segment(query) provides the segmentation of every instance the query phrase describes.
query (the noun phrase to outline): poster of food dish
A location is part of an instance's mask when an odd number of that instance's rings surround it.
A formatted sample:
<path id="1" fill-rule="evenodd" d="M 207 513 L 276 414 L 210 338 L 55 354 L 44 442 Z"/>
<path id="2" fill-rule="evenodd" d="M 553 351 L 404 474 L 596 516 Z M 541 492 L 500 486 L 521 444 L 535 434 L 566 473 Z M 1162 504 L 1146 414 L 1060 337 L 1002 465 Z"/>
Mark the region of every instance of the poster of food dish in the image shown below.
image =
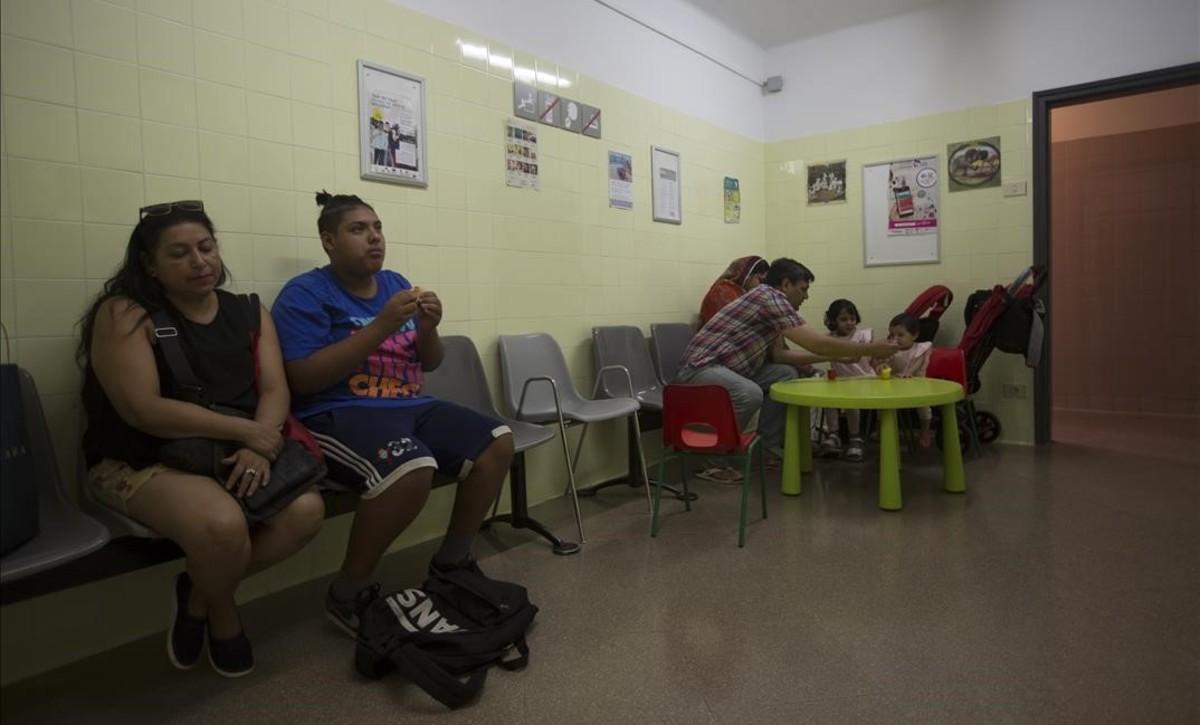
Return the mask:
<path id="1" fill-rule="evenodd" d="M 926 156 L 892 162 L 888 168 L 888 182 L 886 188 L 888 212 L 887 235 L 892 236 L 927 233 L 938 229 L 938 168 L 936 156 Z"/>
<path id="2" fill-rule="evenodd" d="M 1001 144 L 1000 137 L 987 138 L 949 144 L 947 148 L 947 171 L 949 179 L 949 191 L 954 192 L 1001 186 Z"/>

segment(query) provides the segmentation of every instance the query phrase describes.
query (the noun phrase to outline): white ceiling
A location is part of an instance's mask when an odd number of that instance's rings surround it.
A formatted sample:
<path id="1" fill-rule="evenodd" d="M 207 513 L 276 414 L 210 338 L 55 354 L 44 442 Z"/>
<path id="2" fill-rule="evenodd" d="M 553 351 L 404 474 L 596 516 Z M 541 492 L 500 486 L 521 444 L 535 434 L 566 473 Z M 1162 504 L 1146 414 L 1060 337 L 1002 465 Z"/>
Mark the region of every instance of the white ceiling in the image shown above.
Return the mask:
<path id="1" fill-rule="evenodd" d="M 684 0 L 732 30 L 748 38 L 764 49 L 854 26 L 888 18 L 940 3 L 945 0 L 803 0 Z"/>

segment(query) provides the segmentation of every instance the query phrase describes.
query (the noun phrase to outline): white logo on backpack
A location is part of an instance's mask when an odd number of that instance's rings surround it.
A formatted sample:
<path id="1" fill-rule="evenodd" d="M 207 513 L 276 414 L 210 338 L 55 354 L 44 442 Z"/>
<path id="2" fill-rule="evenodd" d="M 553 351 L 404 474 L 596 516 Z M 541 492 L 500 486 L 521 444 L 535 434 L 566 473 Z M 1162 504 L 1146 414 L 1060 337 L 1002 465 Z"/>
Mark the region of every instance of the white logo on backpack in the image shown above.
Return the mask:
<path id="1" fill-rule="evenodd" d="M 461 631 L 462 628 L 451 623 L 435 609 L 432 601 L 425 592 L 418 589 L 405 589 L 387 598 L 387 604 L 400 623 L 409 632 L 428 631 L 435 634 L 441 634 Z"/>

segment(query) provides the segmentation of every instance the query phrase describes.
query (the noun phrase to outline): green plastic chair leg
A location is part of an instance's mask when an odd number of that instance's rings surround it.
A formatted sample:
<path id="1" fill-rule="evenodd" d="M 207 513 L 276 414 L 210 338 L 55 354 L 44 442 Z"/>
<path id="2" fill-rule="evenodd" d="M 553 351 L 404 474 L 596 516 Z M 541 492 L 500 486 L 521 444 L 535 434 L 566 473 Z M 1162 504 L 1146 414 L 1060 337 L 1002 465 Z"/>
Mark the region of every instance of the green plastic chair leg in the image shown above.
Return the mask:
<path id="1" fill-rule="evenodd" d="M 880 414 L 880 459 L 879 508 L 886 510 L 901 510 L 902 504 L 900 481 L 900 469 L 899 434 L 897 422 L 897 411 L 893 409 L 883 409 Z"/>
<path id="2" fill-rule="evenodd" d="M 684 494 L 685 511 L 690 513 L 691 509 L 691 498 L 688 487 L 689 472 L 687 467 L 688 455 L 680 453 L 680 460 L 681 487 Z"/>
<path id="3" fill-rule="evenodd" d="M 654 483 L 655 485 L 652 510 L 651 536 L 656 538 L 659 528 L 659 517 L 662 487 L 662 483 L 665 473 L 665 464 L 668 457 L 668 453 L 669 449 L 664 449 L 660 458 L 658 469 L 658 475 Z"/>
<path id="4" fill-rule="evenodd" d="M 742 459 L 743 465 L 743 477 L 741 491 L 741 499 L 739 517 L 738 542 L 739 548 L 744 547 L 746 535 L 748 499 L 750 486 L 750 478 L 751 456 L 749 450 Z"/>
<path id="5" fill-rule="evenodd" d="M 767 491 L 765 473 L 765 457 L 766 453 L 765 446 L 759 445 L 759 471 L 761 492 L 762 510 L 763 519 L 767 519 Z"/>

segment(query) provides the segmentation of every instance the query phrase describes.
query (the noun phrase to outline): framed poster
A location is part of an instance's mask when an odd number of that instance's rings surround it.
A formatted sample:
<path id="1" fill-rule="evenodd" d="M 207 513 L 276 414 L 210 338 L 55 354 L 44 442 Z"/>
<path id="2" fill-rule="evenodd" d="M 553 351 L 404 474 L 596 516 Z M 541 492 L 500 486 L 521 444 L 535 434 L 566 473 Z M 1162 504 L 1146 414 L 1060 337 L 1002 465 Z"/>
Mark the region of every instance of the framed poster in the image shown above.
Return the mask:
<path id="1" fill-rule="evenodd" d="M 534 121 L 538 120 L 538 91 L 535 86 L 521 81 L 514 81 L 513 92 L 514 114 L 518 117 Z"/>
<path id="2" fill-rule="evenodd" d="M 936 263 L 940 260 L 938 195 L 939 179 L 937 155 L 863 165 L 864 267 L 909 264 Z"/>
<path id="3" fill-rule="evenodd" d="M 427 170 L 424 79 L 387 67 L 359 60 L 357 64 L 358 72 L 360 150 L 360 174 L 363 179 L 427 187 Z"/>
<path id="4" fill-rule="evenodd" d="M 819 164 L 811 164 L 807 166 L 807 205 L 842 203 L 846 202 L 846 160 L 842 160 Z"/>
<path id="5" fill-rule="evenodd" d="M 581 110 L 581 104 L 573 100 L 563 98 L 561 101 L 562 108 L 561 127 L 565 130 L 574 133 L 580 133 L 582 129 L 583 121 Z"/>
<path id="6" fill-rule="evenodd" d="M 1000 136 L 950 144 L 947 148 L 947 171 L 949 179 L 949 191 L 953 192 L 983 188 L 998 187 L 1001 183 L 1001 165 Z"/>
<path id="7" fill-rule="evenodd" d="M 651 181 L 653 221 L 677 224 L 682 224 L 680 165 L 680 154 L 657 146 L 651 146 Z"/>
<path id="8" fill-rule="evenodd" d="M 561 97 L 556 94 L 542 90 L 538 90 L 538 115 L 537 120 L 544 124 L 561 127 L 562 121 L 563 110 Z"/>
<path id="9" fill-rule="evenodd" d="M 601 138 L 602 135 L 601 130 L 601 109 L 585 104 L 580 104 L 580 109 L 582 121 L 582 134 L 594 138 Z"/>

